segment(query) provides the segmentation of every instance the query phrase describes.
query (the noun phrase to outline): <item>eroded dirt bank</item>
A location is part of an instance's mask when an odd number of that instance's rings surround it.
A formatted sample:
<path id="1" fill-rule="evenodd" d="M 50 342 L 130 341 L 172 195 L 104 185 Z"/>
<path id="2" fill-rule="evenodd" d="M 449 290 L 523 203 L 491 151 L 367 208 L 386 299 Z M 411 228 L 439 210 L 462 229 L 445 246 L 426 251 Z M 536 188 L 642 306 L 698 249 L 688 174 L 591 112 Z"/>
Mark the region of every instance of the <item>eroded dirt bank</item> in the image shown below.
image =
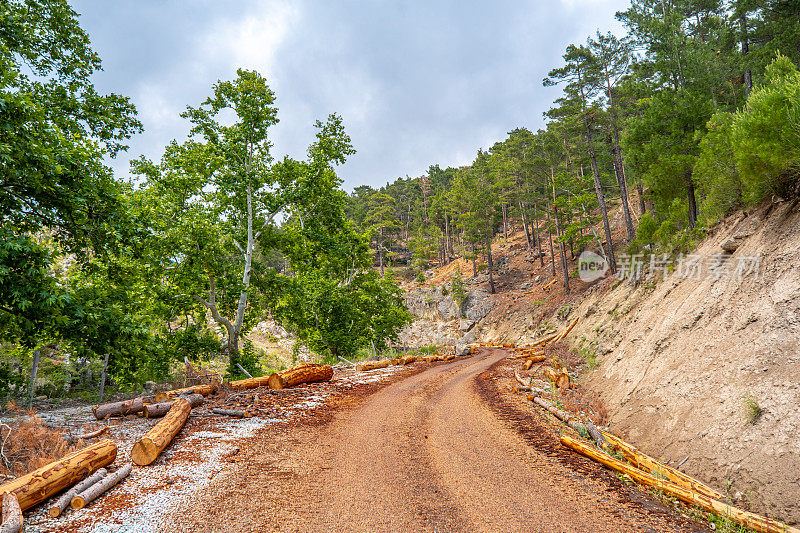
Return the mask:
<path id="1" fill-rule="evenodd" d="M 699 527 L 637 490 L 628 487 L 600 467 L 561 448 L 554 436 L 555 430 L 529 406 L 512 406 L 513 397 L 504 397 L 490 368 L 508 354 L 500 350 L 485 350 L 474 356 L 440 364 L 391 384 L 366 397 L 352 399 L 352 409 L 340 405 L 328 424 L 261 433 L 227 475 L 221 477 L 197 500 L 170 519 L 183 531 L 567 531 L 687 531 Z"/>

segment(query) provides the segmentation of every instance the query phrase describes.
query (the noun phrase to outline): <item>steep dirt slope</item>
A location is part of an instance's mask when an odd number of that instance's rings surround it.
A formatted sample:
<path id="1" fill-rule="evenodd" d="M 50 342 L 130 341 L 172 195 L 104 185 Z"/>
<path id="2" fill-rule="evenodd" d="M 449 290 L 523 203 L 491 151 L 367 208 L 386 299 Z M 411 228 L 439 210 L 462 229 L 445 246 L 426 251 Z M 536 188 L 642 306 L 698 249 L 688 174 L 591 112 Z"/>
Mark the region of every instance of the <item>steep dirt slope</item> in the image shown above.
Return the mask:
<path id="1" fill-rule="evenodd" d="M 614 425 L 649 452 L 669 459 L 673 465 L 688 457 L 682 469 L 728 491 L 737 503 L 750 503 L 755 510 L 785 519 L 794 525 L 800 522 L 800 277 L 800 209 L 789 203 L 769 206 L 747 216 L 738 214 L 719 226 L 694 253 L 708 258 L 720 253 L 720 244 L 735 235 L 744 241 L 726 262 L 732 273 L 741 258 L 762 256 L 759 275 L 723 276 L 715 280 L 702 274 L 699 279 L 684 279 L 674 272 L 662 282 L 645 281 L 636 288 L 625 282 L 609 292 L 585 299 L 573 312 L 582 318 L 573 338 L 597 342 L 600 366 L 589 374 L 584 385 L 600 394 L 609 409 Z M 748 419 L 745 397 L 753 399 L 764 411 L 752 424 Z"/>

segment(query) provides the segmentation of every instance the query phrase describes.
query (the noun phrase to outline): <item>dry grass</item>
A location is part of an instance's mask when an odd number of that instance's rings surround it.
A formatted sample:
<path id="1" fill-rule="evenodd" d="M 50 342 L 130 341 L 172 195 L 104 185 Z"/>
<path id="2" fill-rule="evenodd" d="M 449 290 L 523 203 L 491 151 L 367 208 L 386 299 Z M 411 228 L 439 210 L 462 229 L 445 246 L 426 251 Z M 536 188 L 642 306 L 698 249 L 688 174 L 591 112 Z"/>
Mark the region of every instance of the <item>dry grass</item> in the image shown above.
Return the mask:
<path id="1" fill-rule="evenodd" d="M 70 446 L 64 438 L 64 430 L 45 426 L 33 410 L 23 411 L 12 403 L 7 406 L 8 410 L 16 412 L 21 415 L 13 424 L 0 424 L 0 477 L 16 477 L 32 471 L 60 458 L 74 450 L 77 446 Z"/>

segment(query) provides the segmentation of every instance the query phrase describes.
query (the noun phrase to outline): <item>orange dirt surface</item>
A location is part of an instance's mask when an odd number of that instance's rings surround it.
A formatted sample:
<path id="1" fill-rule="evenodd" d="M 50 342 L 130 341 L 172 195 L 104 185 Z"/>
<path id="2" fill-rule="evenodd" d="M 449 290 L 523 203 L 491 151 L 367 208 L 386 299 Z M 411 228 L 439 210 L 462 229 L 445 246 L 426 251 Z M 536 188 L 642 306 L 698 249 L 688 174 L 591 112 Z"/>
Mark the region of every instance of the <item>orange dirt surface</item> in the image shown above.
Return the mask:
<path id="1" fill-rule="evenodd" d="M 529 531 L 695 531 L 703 528 L 645 493 L 627 485 L 598 465 L 561 447 L 556 437 L 561 428 L 508 389 L 509 361 L 504 350 L 484 349 L 474 356 L 417 368 L 415 373 L 404 373 L 385 386 L 354 389 L 332 401 L 314 420 L 260 432 L 231 459 L 230 467 L 188 505 L 176 510 L 169 520 L 169 531 Z"/>

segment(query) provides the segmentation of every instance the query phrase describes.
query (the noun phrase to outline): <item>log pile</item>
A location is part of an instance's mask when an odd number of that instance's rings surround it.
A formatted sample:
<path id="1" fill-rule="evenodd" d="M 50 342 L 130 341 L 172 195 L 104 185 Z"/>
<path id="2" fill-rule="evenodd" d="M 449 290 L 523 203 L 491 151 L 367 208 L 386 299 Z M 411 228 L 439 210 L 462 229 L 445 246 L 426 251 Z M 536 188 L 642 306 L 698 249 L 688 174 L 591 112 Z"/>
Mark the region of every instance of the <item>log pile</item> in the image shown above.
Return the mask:
<path id="1" fill-rule="evenodd" d="M 158 403 L 168 401 L 180 396 L 184 396 L 192 394 L 199 394 L 206 396 L 216 393 L 219 389 L 219 382 L 211 382 L 213 383 L 202 385 L 198 385 L 162 392 L 155 395 L 155 401 L 151 403 Z"/>
<path id="2" fill-rule="evenodd" d="M 191 410 L 191 404 L 185 398 L 178 398 L 173 403 L 166 415 L 147 433 L 139 441 L 135 443 L 131 452 L 131 457 L 134 463 L 140 466 L 151 464 L 184 426 Z"/>
<path id="3" fill-rule="evenodd" d="M 106 468 L 101 468 L 93 474 L 75 485 L 59 498 L 49 509 L 49 515 L 54 518 L 58 517 L 70 504 L 73 498 L 89 487 L 101 480 L 107 473 Z"/>
<path id="4" fill-rule="evenodd" d="M 91 485 L 72 498 L 70 505 L 73 509 L 82 509 L 89 503 L 93 501 L 113 487 L 129 475 L 132 469 L 132 465 L 128 463 L 113 473 L 105 475 L 104 477 Z"/>
<path id="5" fill-rule="evenodd" d="M 168 401 L 144 405 L 144 416 L 147 418 L 156 418 L 165 416 L 169 411 L 175 400 Z M 182 397 L 189 402 L 191 408 L 199 406 L 204 403 L 204 396 L 201 394 L 191 394 Z"/>

